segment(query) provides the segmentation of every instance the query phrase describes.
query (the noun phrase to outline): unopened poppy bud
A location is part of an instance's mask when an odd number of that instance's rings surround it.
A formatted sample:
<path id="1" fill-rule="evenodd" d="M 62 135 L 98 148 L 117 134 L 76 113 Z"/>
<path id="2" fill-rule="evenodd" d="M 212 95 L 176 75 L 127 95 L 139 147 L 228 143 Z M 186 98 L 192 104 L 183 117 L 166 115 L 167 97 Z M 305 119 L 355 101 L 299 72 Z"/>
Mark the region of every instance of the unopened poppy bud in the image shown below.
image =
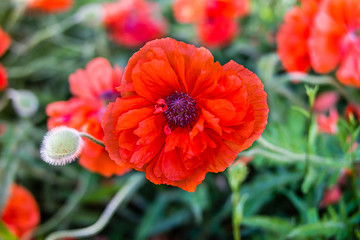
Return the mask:
<path id="1" fill-rule="evenodd" d="M 242 183 L 245 179 L 247 175 L 247 169 L 246 164 L 238 160 L 229 168 L 229 184 L 232 190 L 234 191 L 238 191 Z"/>
<path id="2" fill-rule="evenodd" d="M 80 154 L 84 146 L 84 142 L 81 137 L 78 131 L 72 128 L 64 126 L 60 126 L 55 128 L 51 130 L 44 136 L 40 151 L 41 158 L 46 162 L 52 165 L 65 165 L 74 161 Z"/>
<path id="3" fill-rule="evenodd" d="M 9 89 L 8 88 L 7 93 L 12 102 L 14 109 L 19 116 L 24 117 L 29 117 L 35 114 L 38 109 L 39 105 L 38 99 L 37 98 L 33 92 L 26 90 L 19 90 Z"/>
<path id="4" fill-rule="evenodd" d="M 104 14 L 102 5 L 94 3 L 95 4 L 89 4 L 85 5 L 78 10 L 74 17 L 76 21 L 83 23 L 88 26 L 91 27 L 95 28 L 101 25 L 103 20 L 103 16 Z"/>

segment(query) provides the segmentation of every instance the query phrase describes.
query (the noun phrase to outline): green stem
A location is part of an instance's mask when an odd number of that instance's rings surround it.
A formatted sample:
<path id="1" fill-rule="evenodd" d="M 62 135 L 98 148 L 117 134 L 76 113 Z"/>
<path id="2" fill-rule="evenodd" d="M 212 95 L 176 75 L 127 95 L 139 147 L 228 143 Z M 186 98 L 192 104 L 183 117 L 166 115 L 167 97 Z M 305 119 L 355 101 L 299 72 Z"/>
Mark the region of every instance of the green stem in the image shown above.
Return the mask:
<path id="1" fill-rule="evenodd" d="M 80 131 L 80 136 L 83 137 L 87 138 L 93 142 L 103 147 L 105 147 L 104 143 L 101 141 L 97 139 L 91 135 L 87 133 L 81 132 Z"/>
<path id="2" fill-rule="evenodd" d="M 239 218 L 239 214 L 237 210 L 237 207 L 239 203 L 240 199 L 240 190 L 239 190 L 232 192 L 232 218 L 233 232 L 234 240 L 241 240 L 240 226 L 241 224 L 241 218 Z"/>
<path id="3" fill-rule="evenodd" d="M 302 154 L 290 152 L 287 154 L 282 153 L 282 151 L 288 151 L 279 147 L 280 152 L 277 151 L 275 152 L 268 151 L 264 149 L 257 147 L 255 147 L 250 150 L 241 152 L 238 156 L 252 156 L 257 155 L 262 156 L 266 158 L 274 160 L 279 163 L 286 164 L 293 164 L 297 162 L 305 163 L 306 155 L 307 154 Z M 309 159 L 312 163 L 313 164 L 324 166 L 337 167 L 345 167 L 346 165 L 342 163 L 340 162 L 342 161 L 335 161 L 331 158 L 327 158 L 315 155 L 309 155 Z"/>
<path id="4" fill-rule="evenodd" d="M 280 85 L 283 83 L 295 80 L 304 83 L 306 83 L 314 85 L 331 85 L 337 89 L 341 94 L 348 102 L 352 102 L 351 99 L 353 99 L 342 85 L 338 83 L 335 79 L 329 76 L 315 76 L 300 72 L 294 72 L 292 73 L 286 74 L 282 76 L 279 76 L 278 83 Z"/>
<path id="5" fill-rule="evenodd" d="M 143 174 L 132 174 L 129 178 L 121 189 L 120 189 L 109 203 L 100 217 L 94 224 L 88 227 L 80 229 L 72 230 L 67 230 L 55 232 L 49 235 L 45 240 L 53 240 L 67 238 L 76 238 L 89 237 L 93 236 L 102 230 L 107 224 L 119 206 L 119 205 L 132 196 L 135 191 L 139 188 L 144 181 L 144 177 Z"/>
<path id="6" fill-rule="evenodd" d="M 33 236 L 34 237 L 44 234 L 50 231 L 54 228 L 56 227 L 70 215 L 78 205 L 85 194 L 87 192 L 92 174 L 89 172 L 84 170 L 84 171 L 80 179 L 80 188 L 75 190 L 64 206 L 60 208 L 56 214 L 49 220 L 37 228 Z"/>

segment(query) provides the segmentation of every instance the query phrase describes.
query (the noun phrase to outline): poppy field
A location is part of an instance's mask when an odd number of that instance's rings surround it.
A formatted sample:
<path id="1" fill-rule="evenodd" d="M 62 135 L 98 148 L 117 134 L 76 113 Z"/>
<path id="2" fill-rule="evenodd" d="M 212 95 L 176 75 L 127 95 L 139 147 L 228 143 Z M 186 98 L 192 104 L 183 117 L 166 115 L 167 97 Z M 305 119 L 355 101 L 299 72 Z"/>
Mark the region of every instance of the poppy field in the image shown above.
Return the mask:
<path id="1" fill-rule="evenodd" d="M 360 1 L 355 0 L 30 0 L 0 0 L 0 240 L 75 240 L 80 239 L 113 240 L 130 239 L 141 240 L 310 239 L 333 239 L 337 240 L 360 239 Z"/>

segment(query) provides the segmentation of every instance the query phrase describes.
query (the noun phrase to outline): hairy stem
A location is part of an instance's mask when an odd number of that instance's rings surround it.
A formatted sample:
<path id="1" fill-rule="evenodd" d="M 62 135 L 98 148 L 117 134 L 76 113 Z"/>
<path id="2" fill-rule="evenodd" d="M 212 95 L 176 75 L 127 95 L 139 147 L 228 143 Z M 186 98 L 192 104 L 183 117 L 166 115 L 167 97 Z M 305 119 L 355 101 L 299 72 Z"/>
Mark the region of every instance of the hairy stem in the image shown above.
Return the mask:
<path id="1" fill-rule="evenodd" d="M 93 142 L 103 147 L 105 147 L 104 143 L 101 141 L 97 139 L 91 135 L 87 133 L 81 132 L 80 131 L 80 136 L 83 137 L 87 138 Z"/>

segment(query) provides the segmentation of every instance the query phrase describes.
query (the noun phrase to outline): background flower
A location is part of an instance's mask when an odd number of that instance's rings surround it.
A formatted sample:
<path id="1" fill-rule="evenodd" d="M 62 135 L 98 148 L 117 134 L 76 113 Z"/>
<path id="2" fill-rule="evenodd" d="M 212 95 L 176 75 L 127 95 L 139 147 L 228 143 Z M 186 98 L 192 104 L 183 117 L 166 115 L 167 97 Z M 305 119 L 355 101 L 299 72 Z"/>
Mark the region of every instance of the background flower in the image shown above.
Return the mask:
<path id="1" fill-rule="evenodd" d="M 278 45 L 277 52 L 282 63 L 287 71 L 300 71 L 305 72 L 311 69 L 311 64 L 308 45 L 308 40 L 310 36 L 310 29 L 313 24 L 314 18 L 318 10 L 321 0 L 305 0 L 301 2 L 301 6 L 295 6 L 285 15 L 284 19 L 284 23 L 281 25 L 277 34 L 277 43 Z"/>
<path id="2" fill-rule="evenodd" d="M 21 186 L 16 184 L 12 184 L 10 192 L 10 195 L 1 215 L 1 219 L 11 231 L 15 235 L 20 238 L 30 237 L 33 230 L 36 228 L 40 221 L 40 214 L 38 205 L 36 201 L 32 195 L 28 190 Z"/>
<path id="3" fill-rule="evenodd" d="M 100 124 L 100 120 L 105 109 L 107 103 L 112 101 L 119 95 L 115 90 L 115 86 L 119 85 L 122 72 L 119 67 L 112 68 L 110 64 L 106 59 L 101 58 L 97 58 L 89 62 L 85 70 L 79 69 L 69 77 L 70 89 L 74 97 L 67 101 L 56 102 L 49 104 L 46 111 L 49 116 L 48 125 L 49 129 L 59 126 L 64 125 L 74 128 L 80 131 L 88 133 L 101 140 L 104 134 Z M 89 170 L 106 176 L 110 176 L 114 174 L 120 175 L 130 170 L 120 166 L 110 159 L 104 148 L 86 139 L 84 148 L 80 156 L 79 163 L 84 167 Z"/>
<path id="4" fill-rule="evenodd" d="M 27 2 L 27 8 L 30 10 L 34 10 L 41 11 L 45 12 L 52 13 L 62 12 L 67 10 L 71 8 L 73 4 L 73 0 L 26 0 Z"/>
<path id="5" fill-rule="evenodd" d="M 176 0 L 173 7 L 175 18 L 176 16 L 177 21 L 184 23 L 195 23 L 197 34 L 200 41 L 204 44 L 211 47 L 220 47 L 229 44 L 234 38 L 238 32 L 238 26 L 237 19 L 249 13 L 250 4 L 248 0 L 228 0 L 224 1 L 218 0 L 211 0 L 207 1 L 201 0 L 197 1 L 181 0 Z"/>
<path id="6" fill-rule="evenodd" d="M 309 44 L 311 60 L 314 70 L 319 73 L 327 73 L 339 66 L 336 75 L 340 82 L 346 85 L 360 87 L 360 36 L 359 38 L 360 22 L 359 18 L 360 14 L 360 2 L 356 0 L 326 0 L 321 6 L 317 15 L 311 32 L 311 36 L 309 40 Z"/>
<path id="7" fill-rule="evenodd" d="M 160 7 L 157 3 L 144 0 L 121 0 L 111 3 L 104 3 L 104 24 L 108 30 L 110 35 L 113 40 L 121 45 L 132 47 L 140 46 L 149 41 L 163 36 L 167 29 L 167 22 L 161 15 Z"/>
<path id="8" fill-rule="evenodd" d="M 118 89 L 121 91 L 133 88 L 128 97 L 119 98 L 108 106 L 102 121 L 105 136 L 104 141 L 111 158 L 120 164 L 145 172 L 148 179 L 157 184 L 167 184 L 177 186 L 188 191 L 194 191 L 197 185 L 202 182 L 207 172 L 222 172 L 235 160 L 237 153 L 249 147 L 260 135 L 264 129 L 267 122 L 268 109 L 262 83 L 254 74 L 243 67 L 232 61 L 223 66 L 216 62 L 210 52 L 203 48 L 199 48 L 167 38 L 149 42 L 138 52 L 132 56 L 125 70 L 122 80 L 123 85 Z"/>

